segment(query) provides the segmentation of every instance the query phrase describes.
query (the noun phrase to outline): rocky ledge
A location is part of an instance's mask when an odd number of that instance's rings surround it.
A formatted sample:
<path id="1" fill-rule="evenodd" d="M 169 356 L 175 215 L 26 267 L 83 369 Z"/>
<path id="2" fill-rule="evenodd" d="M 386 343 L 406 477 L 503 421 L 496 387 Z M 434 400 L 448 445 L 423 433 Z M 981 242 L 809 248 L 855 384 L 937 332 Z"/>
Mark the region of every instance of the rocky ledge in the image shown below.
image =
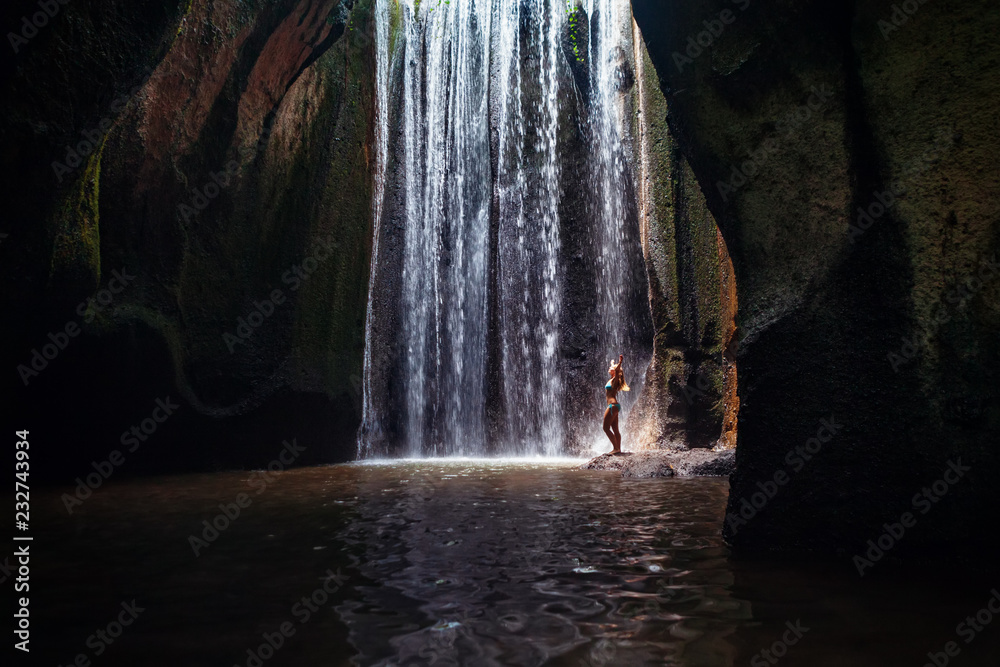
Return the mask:
<path id="1" fill-rule="evenodd" d="M 669 449 L 652 451 L 626 452 L 616 455 L 608 453 L 595 457 L 581 467 L 583 469 L 621 471 L 622 477 L 633 478 L 708 476 L 729 476 L 735 467 L 735 450 L 728 449 L 724 450 L 697 449 L 683 450 Z"/>

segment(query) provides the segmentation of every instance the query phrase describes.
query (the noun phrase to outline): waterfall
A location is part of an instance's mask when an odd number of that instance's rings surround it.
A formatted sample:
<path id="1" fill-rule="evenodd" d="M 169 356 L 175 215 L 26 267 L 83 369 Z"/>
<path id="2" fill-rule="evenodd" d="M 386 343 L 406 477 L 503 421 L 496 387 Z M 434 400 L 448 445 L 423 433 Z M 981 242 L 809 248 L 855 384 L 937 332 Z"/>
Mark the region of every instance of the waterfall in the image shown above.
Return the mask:
<path id="1" fill-rule="evenodd" d="M 375 21 L 374 29 L 376 56 L 376 88 L 373 184 L 373 239 L 368 288 L 368 295 L 365 326 L 365 341 L 371 339 L 376 287 L 377 263 L 384 204 L 388 146 L 389 90 L 388 86 L 389 70 L 389 40 L 390 22 L 389 1 L 379 0 L 375 3 Z M 366 343 L 363 361 L 362 399 L 363 419 L 358 438 L 358 448 L 359 458 L 371 456 L 371 440 L 380 439 L 380 422 L 377 406 L 371 391 L 372 361 L 372 347 Z"/>
<path id="2" fill-rule="evenodd" d="M 567 228 L 593 236 L 593 359 L 608 358 L 629 343 L 620 323 L 629 319 L 632 287 L 624 244 L 629 195 L 623 173 L 629 168 L 623 143 L 622 60 L 631 50 L 631 15 L 628 0 L 588 0 L 585 10 L 590 19 L 588 99 L 579 96 L 566 53 L 569 12 L 579 3 L 560 0 L 376 0 L 375 230 L 366 334 L 364 416 L 359 435 L 359 456 L 391 453 L 411 456 L 564 454 L 567 416 L 563 350 L 566 278 L 563 237 Z M 569 130 L 566 109 L 573 107 L 586 124 L 587 168 L 579 174 L 565 172 L 563 137 Z M 589 196 L 585 219 L 563 219 L 566 179 L 575 179 Z M 390 369 L 376 375 L 373 354 L 388 355 Z M 383 320 L 379 352 L 374 353 L 374 320 Z M 372 448 L 388 432 L 386 448 Z"/>
<path id="3" fill-rule="evenodd" d="M 603 288 L 599 291 L 598 308 L 601 336 L 606 346 L 606 358 L 616 360 L 617 352 L 625 347 L 626 339 L 622 324 L 627 321 L 628 289 L 622 277 L 627 275 L 627 261 L 624 255 L 625 242 L 623 221 L 626 217 L 626 191 L 623 179 L 626 167 L 621 132 L 624 123 L 623 112 L 616 92 L 625 85 L 625 55 L 622 32 L 625 27 L 631 28 L 631 16 L 628 4 L 611 0 L 587 0 L 586 8 L 591 20 L 591 36 L 589 47 L 592 100 L 592 137 L 594 145 L 593 184 L 601 210 L 598 235 L 601 251 L 598 256 L 599 283 Z"/>
<path id="4" fill-rule="evenodd" d="M 497 3 L 500 21 L 497 37 L 499 71 L 496 97 L 498 102 L 498 284 L 502 334 L 502 361 L 506 415 L 507 452 L 559 454 L 562 440 L 562 387 L 558 366 L 560 287 L 558 266 L 559 238 L 559 157 L 557 144 L 559 87 L 556 73 L 565 13 L 562 3 L 539 0 L 501 0 Z M 529 26 L 522 46 L 521 33 L 524 24 Z"/>
<path id="5" fill-rule="evenodd" d="M 489 8 L 485 4 L 467 1 L 450 4 L 413 2 L 405 16 L 406 52 L 403 77 L 406 192 L 405 201 L 406 221 L 402 301 L 404 343 L 406 354 L 406 412 L 410 455 L 462 454 L 477 450 L 485 439 L 485 396 L 487 297 L 486 275 L 491 173 L 489 161 L 488 89 Z"/>

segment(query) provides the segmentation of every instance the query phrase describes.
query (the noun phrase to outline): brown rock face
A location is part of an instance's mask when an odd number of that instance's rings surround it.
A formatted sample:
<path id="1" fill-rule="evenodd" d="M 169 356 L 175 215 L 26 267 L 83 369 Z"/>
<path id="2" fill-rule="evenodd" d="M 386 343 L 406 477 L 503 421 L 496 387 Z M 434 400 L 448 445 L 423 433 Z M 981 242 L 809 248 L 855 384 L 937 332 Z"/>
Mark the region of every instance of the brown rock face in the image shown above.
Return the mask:
<path id="1" fill-rule="evenodd" d="M 745 550 L 810 549 L 850 554 L 912 507 L 912 498 L 959 459 L 972 469 L 898 546 L 899 553 L 944 542 L 954 549 L 996 542 L 996 535 L 981 531 L 981 518 L 998 507 L 989 485 L 1000 463 L 994 444 L 1000 434 L 1000 399 L 995 388 L 1000 362 L 1000 273 L 995 269 L 1000 233 L 995 211 L 1000 200 L 1000 176 L 993 160 L 1000 143 L 992 129 L 1000 96 L 997 48 L 988 38 L 1000 25 L 998 8 L 982 0 L 950 5 L 917 3 L 913 14 L 893 17 L 894 3 L 787 2 L 783 1 L 666 3 L 636 0 L 632 4 L 669 105 L 669 122 L 719 224 L 731 257 L 738 290 L 739 435 L 726 533 L 735 546 Z M 745 518 L 736 514 L 742 502 L 779 473 L 788 477 L 764 508 Z"/>
<path id="2" fill-rule="evenodd" d="M 352 459 L 360 411 L 361 367 L 371 236 L 371 170 L 369 145 L 374 97 L 371 1 L 295 0 L 251 4 L 194 0 L 166 10 L 141 3 L 126 7 L 110 1 L 65 6 L 58 22 L 24 54 L 10 88 L 23 94 L 5 97 L 3 166 L 20 263 L 5 266 L 6 302 L 24 321 L 23 335 L 9 347 L 15 366 L 24 363 L 50 330 L 74 319 L 84 330 L 65 356 L 19 388 L 18 406 L 41 419 L 52 404 L 67 404 L 66 422 L 83 425 L 71 438 L 81 444 L 63 458 L 54 453 L 50 470 L 69 469 L 116 442 L 131 413 L 148 412 L 152 399 L 170 394 L 184 406 L 159 435 L 162 451 L 144 460 L 155 469 L 266 464 L 292 437 L 307 445 L 300 463 Z M 115 269 L 134 277 L 108 306 L 77 313 L 77 304 L 108 284 Z M 52 160 L 67 162 L 67 146 L 81 154 L 53 176 Z M 80 142 L 95 126 L 102 129 L 86 149 Z"/>
<path id="3" fill-rule="evenodd" d="M 737 427 L 740 401 L 738 393 L 738 378 L 736 361 L 738 344 L 736 321 L 738 306 L 738 295 L 733 265 L 721 231 L 717 231 L 717 243 L 720 267 L 720 305 L 722 328 L 722 380 L 723 390 L 720 399 L 723 415 L 720 444 L 728 449 L 735 449 L 737 440 Z"/>

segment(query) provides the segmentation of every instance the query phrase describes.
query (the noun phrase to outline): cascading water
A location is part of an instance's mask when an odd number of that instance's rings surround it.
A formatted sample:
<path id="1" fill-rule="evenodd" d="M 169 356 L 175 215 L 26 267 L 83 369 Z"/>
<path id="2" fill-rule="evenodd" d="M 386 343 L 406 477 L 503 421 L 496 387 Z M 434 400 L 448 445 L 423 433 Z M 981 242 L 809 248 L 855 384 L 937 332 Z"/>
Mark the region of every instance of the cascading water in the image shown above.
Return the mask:
<path id="1" fill-rule="evenodd" d="M 558 265 L 559 242 L 559 158 L 557 142 L 559 85 L 556 71 L 565 12 L 560 2 L 500 0 L 498 4 L 497 54 L 499 63 L 496 95 L 498 112 L 498 286 L 501 307 L 502 349 L 507 450 L 555 455 L 561 450 L 563 417 L 561 376 L 557 363 L 561 293 Z"/>
<path id="2" fill-rule="evenodd" d="M 366 341 L 371 340 L 372 322 L 374 307 L 373 299 L 375 292 L 381 225 L 385 193 L 386 164 L 388 149 L 388 110 L 389 100 L 388 77 L 389 64 L 388 60 L 390 21 L 389 2 L 381 1 L 375 4 L 375 22 L 376 74 L 375 137 L 374 141 L 375 165 L 373 172 L 373 245 L 369 278 L 365 333 Z M 372 347 L 366 343 L 364 352 L 362 394 L 363 422 L 358 441 L 360 457 L 371 456 L 371 441 L 379 438 L 380 419 L 371 388 L 372 364 Z"/>
<path id="3" fill-rule="evenodd" d="M 601 250 L 598 256 L 599 290 L 598 309 L 602 340 L 606 346 L 608 359 L 614 359 L 616 351 L 624 349 L 626 341 L 624 324 L 628 322 L 628 286 L 623 278 L 628 271 L 625 249 L 624 221 L 627 215 L 626 187 L 623 179 L 627 166 L 622 138 L 623 112 L 617 93 L 626 83 L 624 79 L 625 39 L 621 31 L 631 28 L 631 16 L 628 4 L 606 0 L 587 0 L 586 9 L 591 18 L 590 63 L 592 101 L 591 134 L 593 142 L 593 182 L 600 207 L 598 238 Z"/>
<path id="4" fill-rule="evenodd" d="M 359 437 L 359 454 L 452 455 L 554 455 L 566 452 L 566 368 L 563 356 L 566 277 L 563 237 L 566 228 L 592 235 L 595 331 L 587 339 L 594 358 L 622 350 L 629 343 L 621 325 L 632 308 L 625 228 L 630 195 L 623 174 L 629 167 L 623 145 L 622 54 L 631 52 L 631 15 L 627 0 L 589 0 L 584 10 L 591 20 L 586 58 L 590 64 L 587 101 L 578 95 L 566 50 L 570 14 L 580 3 L 551 0 L 376 0 L 377 100 L 375 211 L 376 230 L 366 336 L 364 421 Z M 584 107 L 586 167 L 580 174 L 567 173 L 564 163 L 567 103 Z M 590 194 L 585 221 L 565 218 L 566 178 L 586 181 L 579 189 Z M 374 390 L 373 320 L 383 317 L 380 353 L 394 358 Z M 376 299 L 382 280 L 391 285 Z M 397 270 L 397 278 L 378 277 Z"/>
<path id="5" fill-rule="evenodd" d="M 406 362 L 406 402 L 409 454 L 461 454 L 477 450 L 485 439 L 485 388 L 487 297 L 486 276 L 490 194 L 488 103 L 488 49 L 490 16 L 483 3 L 458 2 L 453 5 L 426 3 L 418 13 L 419 1 L 405 14 L 406 56 L 403 75 L 405 158 L 408 186 L 405 195 L 406 221 L 402 300 Z"/>

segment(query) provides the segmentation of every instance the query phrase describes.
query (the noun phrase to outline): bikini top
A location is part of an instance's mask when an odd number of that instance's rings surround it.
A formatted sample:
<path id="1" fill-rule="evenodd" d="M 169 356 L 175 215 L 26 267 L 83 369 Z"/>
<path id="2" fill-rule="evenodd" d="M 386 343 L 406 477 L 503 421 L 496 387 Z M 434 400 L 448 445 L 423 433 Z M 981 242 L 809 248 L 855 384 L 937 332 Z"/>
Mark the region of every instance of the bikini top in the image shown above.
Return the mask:
<path id="1" fill-rule="evenodd" d="M 609 381 L 605 386 L 606 389 L 612 389 L 612 383 Z"/>

